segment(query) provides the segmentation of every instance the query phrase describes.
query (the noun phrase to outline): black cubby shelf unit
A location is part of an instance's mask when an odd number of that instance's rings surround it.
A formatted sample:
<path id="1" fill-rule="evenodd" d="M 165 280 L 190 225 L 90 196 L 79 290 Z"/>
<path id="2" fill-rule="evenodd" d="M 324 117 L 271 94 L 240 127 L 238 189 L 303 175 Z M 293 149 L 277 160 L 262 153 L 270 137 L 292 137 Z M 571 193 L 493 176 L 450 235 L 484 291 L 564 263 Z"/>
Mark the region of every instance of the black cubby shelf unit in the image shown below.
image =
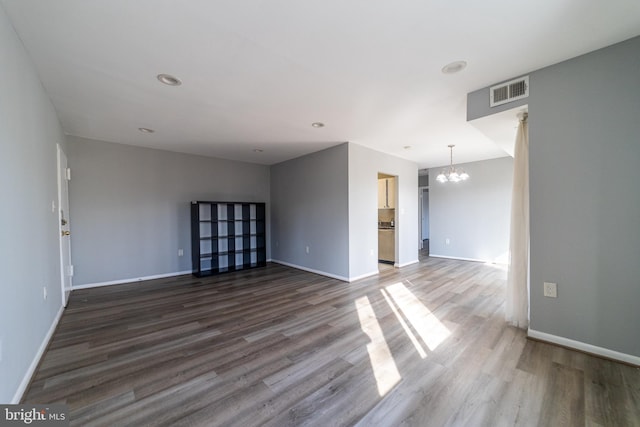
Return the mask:
<path id="1" fill-rule="evenodd" d="M 191 206 L 191 245 L 193 274 L 198 277 L 245 269 L 266 266 L 265 203 L 192 201 Z"/>

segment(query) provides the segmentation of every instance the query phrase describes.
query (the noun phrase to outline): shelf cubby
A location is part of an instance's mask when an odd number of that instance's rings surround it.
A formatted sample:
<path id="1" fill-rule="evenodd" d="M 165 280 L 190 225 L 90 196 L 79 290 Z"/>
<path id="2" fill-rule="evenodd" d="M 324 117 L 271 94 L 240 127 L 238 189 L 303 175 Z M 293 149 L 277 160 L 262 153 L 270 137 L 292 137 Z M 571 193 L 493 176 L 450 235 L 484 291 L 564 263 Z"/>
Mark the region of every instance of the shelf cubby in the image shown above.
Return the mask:
<path id="1" fill-rule="evenodd" d="M 265 203 L 193 201 L 191 207 L 192 259 L 193 274 L 199 277 L 231 271 L 260 267 L 266 265 Z"/>

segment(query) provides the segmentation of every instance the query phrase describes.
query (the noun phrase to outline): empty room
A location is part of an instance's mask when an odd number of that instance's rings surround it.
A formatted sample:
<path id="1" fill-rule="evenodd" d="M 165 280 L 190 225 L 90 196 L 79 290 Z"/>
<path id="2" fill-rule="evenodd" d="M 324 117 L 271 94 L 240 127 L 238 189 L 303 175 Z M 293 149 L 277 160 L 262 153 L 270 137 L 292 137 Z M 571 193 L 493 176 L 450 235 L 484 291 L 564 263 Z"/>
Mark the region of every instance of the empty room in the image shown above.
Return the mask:
<path id="1" fill-rule="evenodd" d="M 504 1 L 309 2 L 0 0 L 0 249 L 4 274 L 0 283 L 0 425 L 157 426 L 640 426 L 640 193 L 634 171 L 640 163 L 640 3 L 632 0 L 565 0 L 523 4 Z"/>

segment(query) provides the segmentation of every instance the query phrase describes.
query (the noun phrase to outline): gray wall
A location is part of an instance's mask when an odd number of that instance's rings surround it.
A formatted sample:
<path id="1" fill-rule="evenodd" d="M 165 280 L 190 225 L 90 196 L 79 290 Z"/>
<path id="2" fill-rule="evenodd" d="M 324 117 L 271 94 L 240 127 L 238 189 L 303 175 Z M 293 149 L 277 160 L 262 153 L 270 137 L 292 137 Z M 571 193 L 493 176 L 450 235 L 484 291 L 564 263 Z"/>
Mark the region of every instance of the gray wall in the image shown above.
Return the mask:
<path id="1" fill-rule="evenodd" d="M 527 101 L 529 105 L 531 243 L 530 266 L 531 289 L 530 302 L 530 329 L 577 341 L 640 357 L 640 311 L 637 306 L 640 299 L 640 196 L 637 170 L 640 160 L 640 84 L 640 36 L 625 42 L 530 73 L 531 93 Z M 558 299 L 543 298 L 542 285 L 544 281 L 558 282 Z M 491 114 L 492 110 L 487 107 L 468 113 L 472 117 Z M 469 94 L 469 109 L 472 102 L 473 94 Z"/>
<path id="2" fill-rule="evenodd" d="M 513 175 L 513 160 L 510 156 L 502 158 L 458 165 L 469 173 L 470 179 L 464 182 L 454 183 L 439 183 L 434 179 L 429 188 L 430 254 L 442 256 L 463 258 L 494 262 L 506 262 L 509 245 L 510 210 Z M 437 176 L 442 168 L 430 169 L 430 176 Z M 446 243 L 448 237 L 450 244 Z"/>
<path id="3" fill-rule="evenodd" d="M 3 358 L 0 364 L 0 403 L 10 403 L 62 305 L 61 290 L 57 208 L 52 213 L 52 200 L 57 204 L 57 165 L 56 142 L 64 146 L 64 138 L 54 109 L 43 89 L 33 65 L 1 7 L 0 8 L 0 67 L 2 77 L 0 81 L 0 201 L 0 254 L 2 277 L 0 281 L 0 338 Z M 44 300 L 42 287 L 47 287 L 48 297 Z"/>
<path id="4" fill-rule="evenodd" d="M 275 165 L 271 167 L 271 205 L 272 259 L 346 279 L 349 275 L 348 172 L 348 144 L 341 145 Z M 308 245 L 309 253 L 305 253 Z"/>
<path id="5" fill-rule="evenodd" d="M 640 308 L 640 190 L 637 170 L 640 163 L 640 36 L 629 41 L 543 69 L 532 74 L 532 90 L 529 103 L 531 202 L 531 329 L 634 355 L 640 357 Z M 558 282 L 558 299 L 550 299 L 542 296 L 543 281 Z"/>
<path id="6" fill-rule="evenodd" d="M 417 164 L 351 143 L 346 143 L 329 149 L 275 165 L 271 168 L 272 234 L 272 259 L 320 272 L 347 280 L 378 272 L 377 194 L 378 172 L 398 176 L 396 240 L 396 257 L 399 265 L 417 261 L 418 245 L 418 228 Z M 310 246 L 310 253 L 306 255 L 305 246 Z"/>
<path id="7" fill-rule="evenodd" d="M 355 278 L 378 272 L 377 188 L 378 172 L 397 176 L 396 236 L 396 264 L 404 265 L 418 260 L 419 240 L 418 167 L 416 163 L 373 150 L 356 144 L 349 143 L 349 174 L 348 178 L 349 200 L 349 278 Z"/>
<path id="8" fill-rule="evenodd" d="M 130 279 L 163 274 L 191 271 L 190 230 L 190 201 L 194 200 L 266 202 L 269 211 L 269 170 L 267 166 L 224 160 L 70 137 L 68 137 L 69 164 L 72 169 L 72 179 L 70 183 L 70 209 L 72 233 L 72 257 L 75 269 L 74 286 Z M 178 257 L 178 248 L 184 249 L 184 256 Z"/>

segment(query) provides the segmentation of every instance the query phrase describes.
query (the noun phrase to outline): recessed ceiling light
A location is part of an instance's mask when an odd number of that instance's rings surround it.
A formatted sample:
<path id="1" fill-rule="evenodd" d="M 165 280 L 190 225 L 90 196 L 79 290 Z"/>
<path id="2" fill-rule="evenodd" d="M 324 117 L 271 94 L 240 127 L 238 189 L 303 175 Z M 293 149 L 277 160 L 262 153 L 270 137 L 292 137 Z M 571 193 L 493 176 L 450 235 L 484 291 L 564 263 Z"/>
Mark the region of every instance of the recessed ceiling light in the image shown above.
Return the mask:
<path id="1" fill-rule="evenodd" d="M 320 122 L 315 122 L 311 124 L 312 127 L 317 128 L 321 128 L 325 126 L 324 123 Z"/>
<path id="2" fill-rule="evenodd" d="M 143 133 L 154 133 L 155 131 L 156 130 L 148 128 L 142 127 L 141 126 L 138 130 Z"/>
<path id="3" fill-rule="evenodd" d="M 253 149 L 253 152 L 257 153 L 261 153 L 265 150 L 261 149 L 255 148 L 257 149 Z"/>
<path id="4" fill-rule="evenodd" d="M 407 145 L 403 147 L 405 150 L 408 150 L 412 148 L 412 146 L 408 145 Z"/>
<path id="5" fill-rule="evenodd" d="M 447 74 L 453 74 L 461 71 L 466 68 L 468 62 L 464 61 L 456 61 L 445 65 L 442 69 L 442 73 Z"/>
<path id="6" fill-rule="evenodd" d="M 182 84 L 181 80 L 176 77 L 173 76 L 168 74 L 159 74 L 158 76 L 157 74 L 157 79 L 161 82 L 167 85 L 174 86 L 178 86 Z"/>

